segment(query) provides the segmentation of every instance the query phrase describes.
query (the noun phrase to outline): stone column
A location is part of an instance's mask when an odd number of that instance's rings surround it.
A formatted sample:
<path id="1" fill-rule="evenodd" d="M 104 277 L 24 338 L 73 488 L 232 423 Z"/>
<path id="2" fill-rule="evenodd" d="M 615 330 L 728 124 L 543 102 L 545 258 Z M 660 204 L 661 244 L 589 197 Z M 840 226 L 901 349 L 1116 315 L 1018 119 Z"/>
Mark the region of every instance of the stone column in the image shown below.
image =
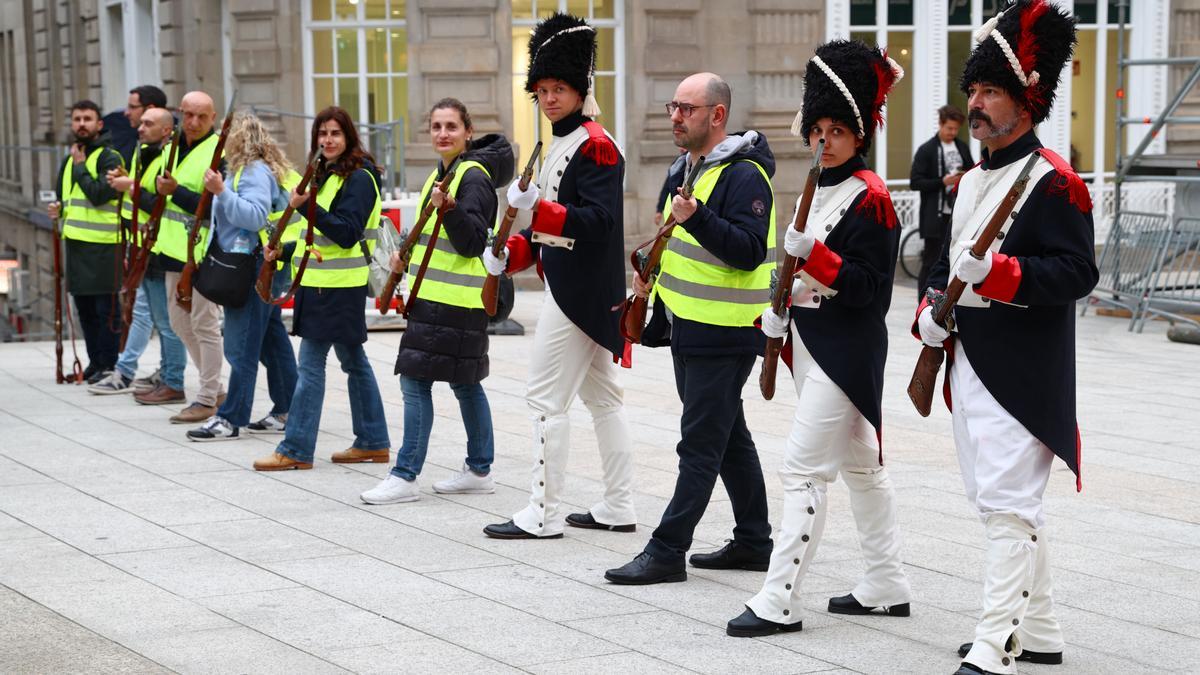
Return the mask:
<path id="1" fill-rule="evenodd" d="M 512 125 L 510 4 L 489 0 L 410 0 L 408 12 L 409 67 L 408 102 L 409 107 L 405 137 L 407 184 L 410 189 L 418 188 L 438 160 L 431 148 L 427 126 L 427 115 L 430 107 L 443 97 L 455 97 L 462 101 L 471 113 L 476 135 L 494 132 L 508 133 Z"/>

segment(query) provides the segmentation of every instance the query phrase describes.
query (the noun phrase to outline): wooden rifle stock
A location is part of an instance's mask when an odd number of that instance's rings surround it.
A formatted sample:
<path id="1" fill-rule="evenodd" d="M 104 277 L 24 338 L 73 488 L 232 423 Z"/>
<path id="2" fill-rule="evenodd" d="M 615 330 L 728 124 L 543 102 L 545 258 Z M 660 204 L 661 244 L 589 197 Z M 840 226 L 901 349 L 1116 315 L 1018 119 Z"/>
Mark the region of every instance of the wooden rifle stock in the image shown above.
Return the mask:
<path id="1" fill-rule="evenodd" d="M 651 286 L 676 223 L 675 215 L 673 211 L 652 239 L 637 246 L 631 254 L 630 260 L 632 268 L 641 281 Z M 649 290 L 646 297 L 639 297 L 635 292 L 623 304 L 620 320 L 621 331 L 625 339 L 632 343 L 639 343 L 646 323 Z M 699 156 L 682 184 L 680 193 L 686 200 L 692 197 L 694 185 L 700 174 L 705 160 L 705 156 Z M 650 252 L 643 260 L 641 251 L 647 246 L 651 246 Z"/>
<path id="2" fill-rule="evenodd" d="M 290 301 L 300 286 L 310 258 L 314 251 L 314 230 L 316 218 L 316 209 L 317 187 L 315 182 L 309 185 L 308 194 L 308 200 L 304 203 L 307 223 L 307 228 L 305 238 L 305 244 L 300 264 L 298 265 L 288 290 L 283 296 L 270 299 L 270 303 L 276 305 L 282 305 Z M 321 254 L 317 252 L 318 261 L 322 261 Z"/>
<path id="3" fill-rule="evenodd" d="M 442 205 L 437 211 L 437 217 L 421 262 L 415 275 L 407 304 L 401 299 L 401 306 L 398 310 L 407 319 L 414 300 L 418 297 L 420 287 L 427 270 L 440 233 L 445 214 L 456 207 L 456 202 L 452 196 L 446 195 Z"/>
<path id="4" fill-rule="evenodd" d="M 1030 156 L 1018 177 L 967 254 L 979 259 L 989 254 L 989 248 L 1020 200 L 1028 185 L 1031 172 L 1039 157 L 1036 152 Z M 944 348 L 924 345 L 910 381 L 907 392 L 919 414 L 923 417 L 930 415 L 937 376 L 944 358 Z M 948 331 L 954 327 L 951 313 L 965 289 L 967 283 L 956 277 L 952 277 L 944 294 L 929 288 L 926 296 L 933 305 L 933 320 Z"/>
<path id="5" fill-rule="evenodd" d="M 198 242 L 200 224 L 211 203 L 213 196 L 206 187 L 202 192 L 198 205 L 193 215 L 188 241 L 187 260 L 176 288 L 176 302 L 185 311 L 190 313 L 192 305 L 192 288 L 193 276 L 197 268 L 195 257 L 195 248 Z M 237 94 L 236 89 L 230 99 L 222 126 L 209 167 L 213 171 L 218 171 L 223 157 L 223 150 L 230 130 Z"/>
<path id="6" fill-rule="evenodd" d="M 514 222 L 518 213 L 518 209 L 508 205 L 500 226 L 494 235 L 491 245 L 493 255 L 499 257 L 504 248 Z M 489 274 L 485 279 L 481 293 L 481 297 L 485 310 L 489 316 L 495 316 L 497 309 L 499 277 Z M 536 161 L 540 155 L 542 142 L 538 141 L 534 147 L 530 157 L 520 179 L 519 186 L 523 193 L 528 188 Z"/>
<path id="7" fill-rule="evenodd" d="M 400 258 L 400 271 L 391 271 L 380 293 L 378 300 L 380 315 L 386 315 L 395 296 L 395 290 L 404 273 L 411 258 L 412 250 L 418 243 L 426 221 L 432 215 L 434 208 L 431 199 L 432 193 L 431 189 L 430 200 L 425 203 L 410 231 L 401 245 L 398 251 Z M 455 176 L 460 155 L 452 163 L 442 180 L 437 184 L 437 188 L 444 193 L 449 191 L 449 187 Z M 397 313 L 403 313 L 405 308 L 403 298 L 398 298 Z"/>
<path id="8" fill-rule="evenodd" d="M 166 207 L 166 194 L 158 193 L 145 226 L 145 233 L 141 240 L 141 246 L 135 250 L 131 264 L 120 292 L 123 318 L 119 348 L 119 351 L 124 351 L 132 321 L 132 315 L 137 291 L 145 274 L 153 247 L 156 243 L 161 220 Z M 167 161 L 163 166 L 163 174 L 169 177 L 174 165 L 181 132 L 175 129 L 172 133 L 170 148 Z M 133 205 L 135 215 L 140 208 L 140 204 L 136 202 Z"/>
<path id="9" fill-rule="evenodd" d="M 259 270 L 255 285 L 255 289 L 264 303 L 272 303 L 272 281 L 276 268 L 276 261 L 265 259 Z M 279 250 L 282 237 L 287 226 L 294 213 L 294 209 L 289 203 L 277 222 L 265 248 L 272 250 Z M 323 161 L 321 148 L 319 147 L 310 153 L 305 172 L 295 189 L 296 193 L 304 193 L 313 177 L 318 165 Z"/>
<path id="10" fill-rule="evenodd" d="M 805 232 L 821 170 L 820 161 L 826 141 L 822 137 L 813 151 L 813 159 L 806 181 L 800 204 L 795 217 L 793 227 L 798 232 Z M 773 281 L 771 310 L 779 317 L 787 317 L 793 275 L 795 275 L 798 259 L 783 250 L 782 269 Z M 765 400 L 771 400 L 775 392 L 778 361 L 786 338 L 768 337 L 764 352 L 764 359 L 760 377 L 760 390 Z"/>

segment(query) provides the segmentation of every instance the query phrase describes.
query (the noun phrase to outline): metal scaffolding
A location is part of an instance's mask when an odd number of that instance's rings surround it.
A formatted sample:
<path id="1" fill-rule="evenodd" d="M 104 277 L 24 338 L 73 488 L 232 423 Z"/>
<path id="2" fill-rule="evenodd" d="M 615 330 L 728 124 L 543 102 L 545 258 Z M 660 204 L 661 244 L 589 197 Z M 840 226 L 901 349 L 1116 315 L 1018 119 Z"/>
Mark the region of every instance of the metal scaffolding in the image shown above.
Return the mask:
<path id="1" fill-rule="evenodd" d="M 1167 215 L 1134 211 L 1123 202 L 1123 187 L 1126 182 L 1153 182 L 1200 186 L 1200 163 L 1196 157 L 1148 155 L 1146 150 L 1167 124 L 1200 124 L 1200 116 L 1184 116 L 1175 114 L 1186 97 L 1200 81 L 1200 57 L 1177 57 L 1146 59 L 1126 58 L 1127 32 L 1130 0 L 1117 0 L 1117 99 L 1113 222 L 1100 259 L 1100 280 L 1083 312 L 1093 303 L 1125 308 L 1131 315 L 1130 330 L 1141 331 L 1148 316 L 1155 315 L 1200 326 L 1200 321 L 1188 316 L 1200 313 L 1200 228 L 1188 212 L 1172 219 Z M 1160 114 L 1154 117 L 1130 117 L 1127 113 L 1127 100 L 1124 94 L 1130 68 L 1191 66 L 1190 71 Z M 1132 152 L 1125 154 L 1127 126 L 1150 125 Z"/>

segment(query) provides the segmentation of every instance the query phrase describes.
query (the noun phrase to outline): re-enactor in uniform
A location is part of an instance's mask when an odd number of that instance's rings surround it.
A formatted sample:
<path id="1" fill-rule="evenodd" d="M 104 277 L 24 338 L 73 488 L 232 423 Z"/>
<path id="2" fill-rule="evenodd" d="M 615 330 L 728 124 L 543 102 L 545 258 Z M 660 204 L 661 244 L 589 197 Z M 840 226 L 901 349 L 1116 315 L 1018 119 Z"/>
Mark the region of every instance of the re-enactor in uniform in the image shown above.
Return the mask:
<path id="1" fill-rule="evenodd" d="M 592 93 L 596 43 L 595 29 L 580 18 L 558 13 L 539 23 L 530 39 L 527 89 L 552 125 L 553 137 L 536 182 L 523 192 L 515 179 L 507 191 L 509 205 L 534 211 L 531 226 L 509 238 L 499 259 L 487 247 L 482 258 L 490 274 L 513 274 L 534 264 L 547 285 L 532 350 L 526 399 L 533 420 L 533 461 L 530 502 L 507 522 L 487 526 L 484 531 L 489 537 L 511 539 L 562 538 L 564 523 L 577 527 L 632 532 L 637 528 L 631 488 L 633 473 L 630 435 L 615 361 L 629 358 L 618 328 L 619 310 L 625 295 L 623 209 L 624 159 L 614 140 L 593 118 L 600 113 Z M 563 516 L 561 504 L 569 446 L 569 407 L 578 395 L 592 415 L 603 471 L 604 495 L 589 511 Z"/>
<path id="2" fill-rule="evenodd" d="M 1032 128 L 1047 118 L 1061 71 L 1075 45 L 1075 21 L 1046 0 L 1020 0 L 976 31 L 977 45 L 965 66 L 960 86 L 968 96 L 968 126 L 984 146 L 982 164 L 966 173 L 959 184 L 948 246 L 930 274 L 930 286 L 945 290 L 952 275 L 969 284 L 955 310 L 954 335 L 933 321 L 932 306 L 920 306 L 915 329 L 927 345 L 946 345 L 950 363 L 946 391 L 966 494 L 985 526 L 987 540 L 983 607 L 973 642 L 959 648 L 964 660 L 956 675 L 1016 672 L 1016 660 L 1061 664 L 1064 640 L 1054 613 L 1042 499 L 1056 454 L 1079 478 L 1080 443 L 1076 421 L 1074 305 L 1096 285 L 1091 204 L 1085 185 L 1066 161 L 1041 145 Z M 986 256 L 977 260 L 968 251 L 1034 152 L 1038 155 L 1026 190 Z"/>
<path id="3" fill-rule="evenodd" d="M 770 337 L 790 337 L 782 354 L 790 366 L 798 400 L 779 473 L 784 492 L 782 521 L 763 587 L 746 602 L 746 610 L 727 624 L 728 636 L 751 637 L 802 630 L 803 579 L 821 541 L 828 509 L 827 486 L 841 476 L 847 485 L 866 571 L 850 594 L 829 599 L 828 610 L 834 613 L 909 616 L 910 586 L 901 565 L 895 494 L 882 457 L 882 385 L 888 342 L 885 318 L 891 301 L 899 237 L 896 214 L 882 178 L 866 168 L 865 155 L 869 152 L 886 97 L 904 73 L 878 49 L 856 41 L 836 40 L 820 46 L 806 67 L 804 101 L 794 129 L 815 152 L 823 139 L 822 170 L 804 233 L 789 225 L 784 238 L 785 250 L 798 260 L 799 275 L 793 286 L 789 316 L 779 317 L 772 309 L 763 313 L 762 329 Z"/>

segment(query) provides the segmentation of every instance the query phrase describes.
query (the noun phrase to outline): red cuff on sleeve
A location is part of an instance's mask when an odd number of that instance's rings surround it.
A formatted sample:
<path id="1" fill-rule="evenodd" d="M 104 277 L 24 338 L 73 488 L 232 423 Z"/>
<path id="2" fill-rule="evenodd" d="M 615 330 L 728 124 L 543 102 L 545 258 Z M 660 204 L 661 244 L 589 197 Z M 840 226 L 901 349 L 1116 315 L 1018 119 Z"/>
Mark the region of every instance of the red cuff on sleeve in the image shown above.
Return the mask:
<path id="1" fill-rule="evenodd" d="M 1018 259 L 999 253 L 992 253 L 992 264 L 990 272 L 983 282 L 974 286 L 974 290 L 978 295 L 1003 302 L 1012 302 L 1020 285 L 1022 273 Z"/>
<path id="2" fill-rule="evenodd" d="M 534 231 L 555 236 L 561 236 L 567 214 L 567 207 L 556 202 L 542 199 L 539 202 L 533 214 L 532 227 Z"/>
<path id="3" fill-rule="evenodd" d="M 806 272 L 816 280 L 825 286 L 831 288 L 839 272 L 843 261 L 841 257 L 819 241 L 816 241 L 810 255 L 802 268 Z"/>
<path id="4" fill-rule="evenodd" d="M 506 272 L 510 275 L 515 274 L 531 266 L 534 262 L 532 250 L 528 240 L 523 236 L 519 234 L 515 234 L 510 236 L 506 241 L 506 247 L 508 251 L 508 256 L 506 268 Z"/>
<path id="5" fill-rule="evenodd" d="M 921 340 L 918 323 L 919 318 L 923 310 L 931 304 L 926 296 L 922 296 L 919 304 L 916 310 L 911 328 L 911 333 L 916 339 Z"/>

